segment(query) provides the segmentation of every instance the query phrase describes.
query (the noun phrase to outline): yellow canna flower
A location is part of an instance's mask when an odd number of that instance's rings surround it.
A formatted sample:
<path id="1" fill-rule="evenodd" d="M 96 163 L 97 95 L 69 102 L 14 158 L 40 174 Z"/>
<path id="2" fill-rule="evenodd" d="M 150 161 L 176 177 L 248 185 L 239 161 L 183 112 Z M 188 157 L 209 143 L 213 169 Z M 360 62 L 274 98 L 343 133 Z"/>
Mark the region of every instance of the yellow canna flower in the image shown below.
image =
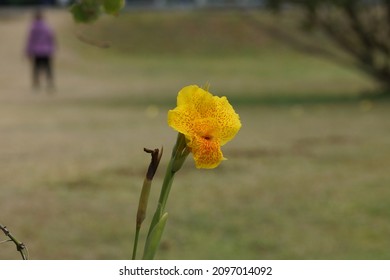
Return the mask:
<path id="1" fill-rule="evenodd" d="M 186 136 L 187 145 L 191 150 L 197 168 L 207 168 L 209 169 L 217 167 L 224 158 L 220 147 L 232 139 L 237 133 L 241 126 L 239 115 L 235 113 L 234 109 L 229 103 L 226 97 L 222 97 L 214 96 L 206 90 L 194 85 L 183 87 L 178 94 L 176 108 L 168 112 L 168 125 Z"/>

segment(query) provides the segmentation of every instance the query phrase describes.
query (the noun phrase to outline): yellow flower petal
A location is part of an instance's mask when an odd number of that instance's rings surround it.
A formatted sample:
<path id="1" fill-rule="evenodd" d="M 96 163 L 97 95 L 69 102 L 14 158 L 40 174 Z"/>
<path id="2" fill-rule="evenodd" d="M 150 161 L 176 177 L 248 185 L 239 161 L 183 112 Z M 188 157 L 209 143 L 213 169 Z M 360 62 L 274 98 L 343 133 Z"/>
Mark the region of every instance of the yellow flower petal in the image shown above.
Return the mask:
<path id="1" fill-rule="evenodd" d="M 168 125 L 186 136 L 188 146 L 191 150 L 197 167 L 202 168 L 213 168 L 217 166 L 223 158 L 220 147 L 235 137 L 241 126 L 238 114 L 236 114 L 233 108 L 225 97 L 218 97 L 199 87 L 192 85 L 183 88 L 179 93 L 177 99 L 177 107 L 168 112 Z"/>
<path id="2" fill-rule="evenodd" d="M 217 96 L 215 102 L 215 107 L 213 117 L 217 121 L 219 126 L 221 129 L 219 132 L 219 138 L 222 146 L 232 139 L 238 132 L 241 127 L 241 123 L 238 114 L 236 114 L 233 108 L 229 103 L 226 97 L 218 98 Z"/>
<path id="3" fill-rule="evenodd" d="M 169 126 L 170 126 L 179 132 L 187 136 L 193 134 L 193 123 L 192 123 L 194 119 L 193 114 L 185 107 L 178 107 L 173 110 L 168 111 L 168 122 Z"/>

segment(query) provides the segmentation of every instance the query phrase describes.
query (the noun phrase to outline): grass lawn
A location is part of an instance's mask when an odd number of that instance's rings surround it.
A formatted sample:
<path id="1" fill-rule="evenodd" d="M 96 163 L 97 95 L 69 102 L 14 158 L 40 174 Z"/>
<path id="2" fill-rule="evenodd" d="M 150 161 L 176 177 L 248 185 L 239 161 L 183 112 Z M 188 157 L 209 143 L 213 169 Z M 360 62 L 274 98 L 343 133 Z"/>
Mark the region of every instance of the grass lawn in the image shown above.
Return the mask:
<path id="1" fill-rule="evenodd" d="M 253 14 L 259 25 L 252 25 L 238 12 L 197 11 L 154 12 L 142 11 L 126 13 L 117 18 L 105 18 L 92 26 L 78 26 L 73 23 L 69 14 L 63 11 L 50 11 L 47 16 L 57 31 L 60 47 L 56 63 L 58 88 L 54 95 L 30 92 L 27 62 L 20 58 L 29 15 L 23 11 L 0 23 L 0 36 L 5 39 L 0 46 L 0 150 L 0 221 L 27 245 L 32 259 L 129 259 L 131 255 L 136 211 L 140 190 L 150 157 L 143 152 L 143 147 L 154 148 L 164 146 L 165 154 L 154 182 L 145 230 L 148 226 L 176 134 L 166 123 L 167 110 L 174 107 L 177 90 L 188 84 L 211 84 L 210 91 L 217 95 L 226 95 L 240 115 L 243 126 L 236 138 L 222 149 L 227 160 L 214 170 L 196 170 L 191 157 L 176 177 L 167 206 L 169 217 L 157 259 L 389 259 L 390 176 L 388 170 L 390 163 L 390 102 L 370 97 L 369 92 L 375 89 L 375 83 L 351 67 L 342 66 L 319 56 L 302 52 L 265 32 L 271 28 L 295 30 L 288 19 L 278 21 L 266 14 Z M 0 259 L 19 259 L 14 244 L 0 244 Z M 308 43 L 326 45 L 327 50 L 334 50 L 323 37 Z M 110 43 L 110 49 L 95 46 Z M 95 45 L 81 43 L 78 37 Z"/>

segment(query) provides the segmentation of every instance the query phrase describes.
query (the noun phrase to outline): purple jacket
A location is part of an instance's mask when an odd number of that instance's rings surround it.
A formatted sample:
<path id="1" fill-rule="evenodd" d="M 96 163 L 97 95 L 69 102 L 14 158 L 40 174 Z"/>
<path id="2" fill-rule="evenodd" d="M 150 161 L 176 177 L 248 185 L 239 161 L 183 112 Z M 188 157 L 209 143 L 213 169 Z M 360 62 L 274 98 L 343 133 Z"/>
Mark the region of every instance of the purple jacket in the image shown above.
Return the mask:
<path id="1" fill-rule="evenodd" d="M 30 30 L 27 43 L 26 51 L 27 55 L 32 56 L 50 56 L 54 53 L 55 49 L 55 40 L 53 31 L 49 27 L 43 20 L 35 20 L 32 24 Z"/>

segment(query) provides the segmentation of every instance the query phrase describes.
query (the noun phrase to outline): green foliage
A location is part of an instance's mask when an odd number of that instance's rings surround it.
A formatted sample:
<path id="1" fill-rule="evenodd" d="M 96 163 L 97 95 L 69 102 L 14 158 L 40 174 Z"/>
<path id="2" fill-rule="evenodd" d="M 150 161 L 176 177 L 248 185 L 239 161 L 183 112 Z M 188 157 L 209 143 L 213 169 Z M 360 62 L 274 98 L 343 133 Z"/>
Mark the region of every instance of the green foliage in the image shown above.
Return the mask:
<path id="1" fill-rule="evenodd" d="M 70 11 L 72 13 L 73 17 L 76 22 L 88 23 L 97 20 L 101 13 L 101 4 L 96 1 L 92 0 L 93 1 L 88 1 L 84 0 L 84 1 L 77 3 L 76 3 L 71 6 Z"/>
<path id="2" fill-rule="evenodd" d="M 70 11 L 72 13 L 73 17 L 76 22 L 85 23 L 90 23 L 96 21 L 100 15 L 104 13 L 112 15 L 118 15 L 120 11 L 124 6 L 124 0 L 83 0 L 78 2 L 77 2 L 71 6 Z"/>
<path id="3" fill-rule="evenodd" d="M 120 10 L 124 7 L 125 3 L 125 1 L 123 0 L 104 0 L 103 3 L 104 10 L 107 14 L 116 15 L 118 14 Z"/>
<path id="4" fill-rule="evenodd" d="M 160 219 L 158 223 L 156 225 L 152 230 L 149 236 L 146 241 L 143 259 L 149 260 L 153 259 L 156 253 L 159 246 L 160 242 L 166 223 L 168 217 L 168 213 L 165 213 Z"/>

